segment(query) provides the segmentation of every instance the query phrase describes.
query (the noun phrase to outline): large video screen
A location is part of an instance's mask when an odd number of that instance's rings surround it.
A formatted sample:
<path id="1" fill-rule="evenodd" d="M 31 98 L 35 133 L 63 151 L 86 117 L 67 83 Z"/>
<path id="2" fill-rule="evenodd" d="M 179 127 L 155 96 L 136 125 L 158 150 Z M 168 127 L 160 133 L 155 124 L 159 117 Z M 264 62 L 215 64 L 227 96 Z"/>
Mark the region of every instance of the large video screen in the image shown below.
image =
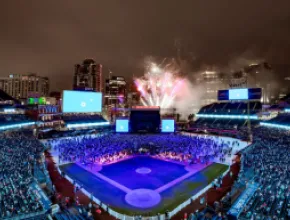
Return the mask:
<path id="1" fill-rule="evenodd" d="M 129 120 L 127 119 L 117 119 L 116 122 L 116 132 L 128 132 L 129 130 Z"/>
<path id="2" fill-rule="evenodd" d="M 247 100 L 249 98 L 248 93 L 248 89 L 230 89 L 229 92 L 229 100 Z"/>
<path id="3" fill-rule="evenodd" d="M 161 125 L 162 123 L 161 130 L 163 132 L 174 132 L 175 130 L 175 121 L 172 119 L 163 119 Z"/>
<path id="4" fill-rule="evenodd" d="M 101 112 L 102 110 L 102 93 L 96 92 L 75 91 L 64 90 L 63 92 L 62 111 L 65 113 L 82 113 L 97 112 Z"/>
<path id="5" fill-rule="evenodd" d="M 252 88 L 246 89 L 248 88 L 244 88 L 242 89 L 237 89 L 223 90 L 219 90 L 218 93 L 218 100 L 222 101 L 233 100 L 260 100 L 262 96 L 262 89 L 260 88 Z"/>

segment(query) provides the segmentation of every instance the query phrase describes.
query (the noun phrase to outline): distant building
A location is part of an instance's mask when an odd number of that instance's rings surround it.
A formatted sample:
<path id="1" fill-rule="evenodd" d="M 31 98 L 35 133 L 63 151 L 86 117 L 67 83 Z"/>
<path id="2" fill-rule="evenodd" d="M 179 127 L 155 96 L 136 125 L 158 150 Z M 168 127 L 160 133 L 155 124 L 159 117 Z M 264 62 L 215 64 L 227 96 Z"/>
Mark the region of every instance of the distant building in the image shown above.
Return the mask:
<path id="1" fill-rule="evenodd" d="M 217 94 L 218 90 L 227 89 L 228 89 L 229 86 L 227 74 L 215 71 L 203 71 L 199 76 L 197 80 L 197 85 L 202 85 L 204 89 L 202 92 L 203 93 L 201 101 L 201 106 L 210 104 L 217 101 Z"/>
<path id="2" fill-rule="evenodd" d="M 105 106 L 110 107 L 125 107 L 127 99 L 127 84 L 124 78 L 125 77 L 117 76 L 112 76 L 108 79 L 106 79 L 106 83 L 105 98 Z"/>
<path id="3" fill-rule="evenodd" d="M 279 98 L 279 93 L 281 93 L 280 96 L 287 94 L 287 88 L 283 88 L 282 93 L 281 90 L 280 85 L 271 67 L 268 63 L 259 63 L 257 64 L 252 64 L 230 73 L 225 73 L 214 71 L 205 71 L 200 74 L 197 78 L 197 85 L 201 85 L 205 89 L 202 91 L 202 96 L 200 105 L 203 106 L 217 101 L 217 91 L 225 89 L 248 88 L 262 88 L 262 103 L 272 103 Z"/>
<path id="4" fill-rule="evenodd" d="M 264 103 L 271 103 L 275 102 L 275 100 L 279 99 L 280 88 L 278 80 L 271 67 L 268 63 L 259 63 L 255 64 L 252 64 L 243 68 L 243 69 L 237 72 L 233 73 L 230 74 L 230 88 L 262 88 L 262 100 L 260 100 Z"/>
<path id="5" fill-rule="evenodd" d="M 98 92 L 102 92 L 102 65 L 100 64 L 96 64 L 96 62 L 92 59 L 85 59 L 82 64 L 76 64 L 75 66 L 75 70 L 73 84 L 73 89 L 76 90 L 88 90 Z"/>
<path id="6" fill-rule="evenodd" d="M 16 99 L 9 95 L 1 89 L 0 90 L 0 105 L 8 105 L 8 106 L 16 104 L 20 104 L 19 100 Z"/>
<path id="7" fill-rule="evenodd" d="M 57 106 L 58 105 L 62 105 L 62 93 L 57 91 L 54 91 L 50 92 L 49 98 L 50 97 L 52 97 L 56 99 Z"/>
<path id="8" fill-rule="evenodd" d="M 140 104 L 141 94 L 139 90 L 138 92 L 138 90 L 135 83 L 133 82 L 135 81 L 133 81 L 128 84 L 127 102 L 127 103 L 130 109 L 133 106 L 139 106 Z"/>
<path id="9" fill-rule="evenodd" d="M 129 107 L 136 106 L 140 105 L 140 100 L 141 94 L 138 92 L 129 92 L 127 96 L 127 102 Z"/>
<path id="10" fill-rule="evenodd" d="M 28 99 L 30 94 L 38 94 L 38 96 L 48 96 L 49 90 L 49 81 L 48 77 L 43 77 L 38 75 L 34 73 L 30 73 L 26 74 L 11 74 L 7 77 L 1 77 L 0 80 L 0 89 L 1 89 L 8 94 L 14 98 L 19 99 Z"/>

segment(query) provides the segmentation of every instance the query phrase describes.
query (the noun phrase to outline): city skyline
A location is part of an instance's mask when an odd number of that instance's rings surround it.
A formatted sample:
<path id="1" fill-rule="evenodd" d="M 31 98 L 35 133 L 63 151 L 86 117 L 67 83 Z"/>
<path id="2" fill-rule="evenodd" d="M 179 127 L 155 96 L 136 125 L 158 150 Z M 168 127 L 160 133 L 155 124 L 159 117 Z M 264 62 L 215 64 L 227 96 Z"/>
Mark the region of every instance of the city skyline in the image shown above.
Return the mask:
<path id="1" fill-rule="evenodd" d="M 0 22 L 2 29 L 0 40 L 0 77 L 14 74 L 32 72 L 51 78 L 51 91 L 66 89 L 70 89 L 74 71 L 74 64 L 89 57 L 103 65 L 104 78 L 108 78 L 108 72 L 112 71 L 114 75 L 121 75 L 126 77 L 143 74 L 144 66 L 144 60 L 147 56 L 162 57 L 177 57 L 179 48 L 182 57 L 192 63 L 196 70 L 204 64 L 208 65 L 227 66 L 237 60 L 263 59 L 272 64 L 290 65 L 290 43 L 289 32 L 290 19 L 288 14 L 290 7 L 290 2 L 282 0 L 273 7 L 273 1 L 263 0 L 236 2 L 222 0 L 209 4 L 204 1 L 189 1 L 185 0 L 181 3 L 176 1 L 154 1 L 138 2 L 129 0 L 125 2 L 109 1 L 100 3 L 89 0 L 84 2 L 74 1 L 57 1 L 42 2 L 31 0 L 23 2 L 13 0 L 2 3 L 0 16 Z"/>

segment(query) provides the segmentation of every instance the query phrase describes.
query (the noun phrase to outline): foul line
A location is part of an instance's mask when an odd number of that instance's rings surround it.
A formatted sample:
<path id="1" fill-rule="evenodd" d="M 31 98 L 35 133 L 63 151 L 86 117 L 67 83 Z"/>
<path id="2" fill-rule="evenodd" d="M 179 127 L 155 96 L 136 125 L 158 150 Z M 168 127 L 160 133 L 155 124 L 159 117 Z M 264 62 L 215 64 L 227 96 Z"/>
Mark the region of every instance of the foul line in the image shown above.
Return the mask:
<path id="1" fill-rule="evenodd" d="M 160 193 L 164 191 L 169 188 L 170 188 L 180 182 L 196 173 L 196 171 L 192 171 L 188 173 L 168 183 L 155 190 L 156 192 Z"/>
<path id="2" fill-rule="evenodd" d="M 164 185 L 155 190 L 156 192 L 160 193 L 168 189 L 169 188 L 170 188 L 184 180 L 196 173 L 197 173 L 206 168 L 207 166 L 203 167 L 198 167 L 194 170 L 189 172 L 182 176 Z"/>
<path id="3" fill-rule="evenodd" d="M 132 191 L 132 190 L 126 187 L 111 179 L 99 173 L 92 173 L 101 179 L 118 188 L 126 193 L 128 193 Z"/>

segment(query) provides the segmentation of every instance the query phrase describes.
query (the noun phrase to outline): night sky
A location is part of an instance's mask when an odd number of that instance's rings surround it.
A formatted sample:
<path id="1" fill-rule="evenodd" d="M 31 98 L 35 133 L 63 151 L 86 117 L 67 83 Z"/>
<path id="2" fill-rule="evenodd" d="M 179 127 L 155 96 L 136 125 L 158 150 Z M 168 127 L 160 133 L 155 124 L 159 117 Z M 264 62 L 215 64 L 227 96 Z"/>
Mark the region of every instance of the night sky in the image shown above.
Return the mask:
<path id="1" fill-rule="evenodd" d="M 195 61 L 195 66 L 210 65 L 226 66 L 234 60 L 241 58 L 250 59 L 254 58 L 265 59 L 271 64 L 290 65 L 290 0 L 190 0 L 90 0 L 9 0 L 1 1 L 0 14 L 0 76 L 6 76 L 10 73 L 18 73 L 35 72 L 41 75 L 50 77 L 52 90 L 70 89 L 72 82 L 72 78 L 74 70 L 74 64 L 79 63 L 86 58 L 92 58 L 103 64 L 105 74 L 109 69 L 116 75 L 130 76 L 141 74 L 144 56 L 172 57 L 176 55 L 174 44 L 175 39 L 180 39 L 184 56 Z"/>

